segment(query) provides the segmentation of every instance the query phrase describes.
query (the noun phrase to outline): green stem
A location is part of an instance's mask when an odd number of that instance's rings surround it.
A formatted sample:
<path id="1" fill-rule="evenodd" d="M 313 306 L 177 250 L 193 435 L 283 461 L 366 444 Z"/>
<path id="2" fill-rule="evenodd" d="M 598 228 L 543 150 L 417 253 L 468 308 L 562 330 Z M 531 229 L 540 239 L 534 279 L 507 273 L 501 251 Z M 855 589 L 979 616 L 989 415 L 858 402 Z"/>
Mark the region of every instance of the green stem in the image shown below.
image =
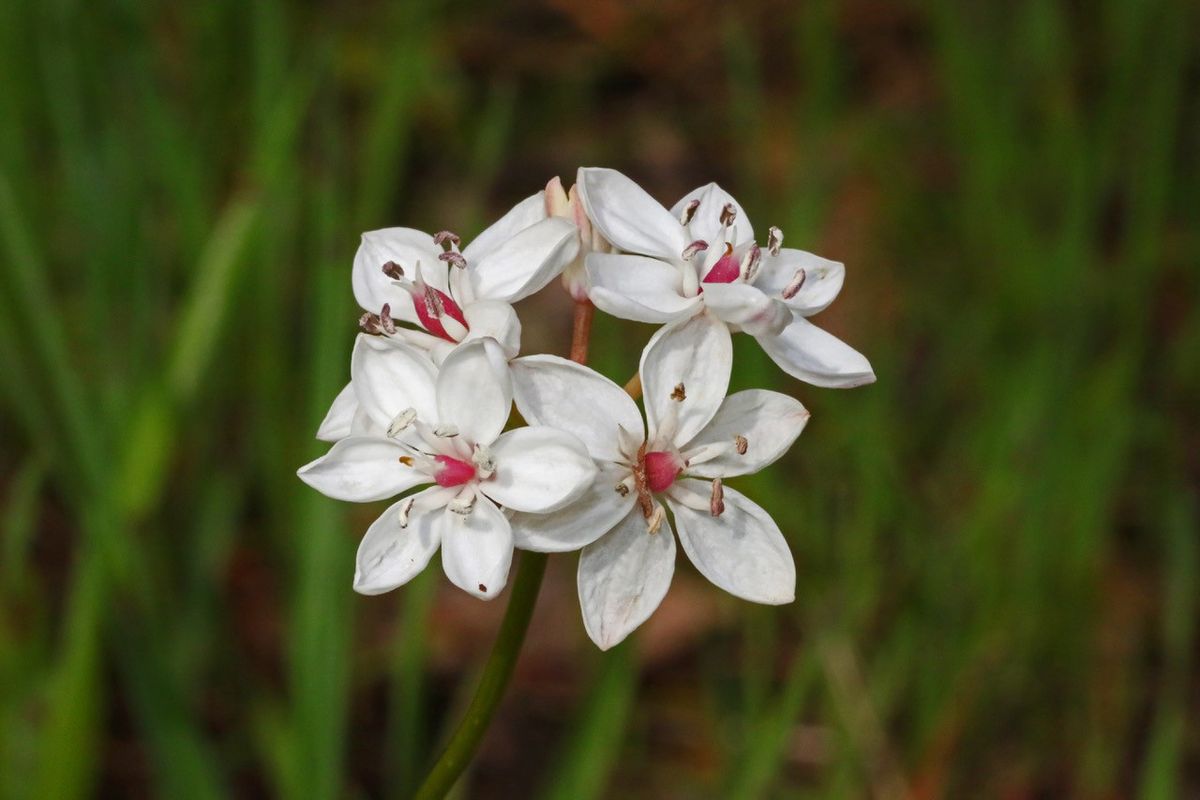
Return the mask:
<path id="1" fill-rule="evenodd" d="M 494 645 L 483 672 L 479 686 L 464 717 L 416 795 L 416 800 L 441 800 L 452 788 L 472 758 L 496 710 L 511 676 L 529 624 L 542 581 L 547 561 L 547 554 L 523 551 L 520 560 L 510 599 Z"/>

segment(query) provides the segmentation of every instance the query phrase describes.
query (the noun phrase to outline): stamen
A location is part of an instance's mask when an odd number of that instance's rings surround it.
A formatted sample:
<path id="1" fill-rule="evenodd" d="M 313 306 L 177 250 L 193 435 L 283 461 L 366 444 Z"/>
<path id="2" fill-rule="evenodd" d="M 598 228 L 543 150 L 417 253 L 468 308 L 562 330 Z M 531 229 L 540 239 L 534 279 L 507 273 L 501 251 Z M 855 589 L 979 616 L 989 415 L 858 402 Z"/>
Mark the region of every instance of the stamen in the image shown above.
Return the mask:
<path id="1" fill-rule="evenodd" d="M 479 444 L 476 448 L 471 458 L 472 463 L 476 466 L 480 478 L 485 479 L 489 478 L 494 474 L 496 466 L 494 457 L 488 446 Z"/>
<path id="2" fill-rule="evenodd" d="M 407 528 L 411 512 L 415 503 L 415 497 L 408 497 L 401 505 L 398 512 L 398 519 L 400 528 Z"/>
<path id="3" fill-rule="evenodd" d="M 710 512 L 713 517 L 718 517 L 724 512 L 725 508 L 723 497 L 723 485 L 720 478 L 717 478 L 712 481 L 712 485 L 710 501 Z"/>
<path id="4" fill-rule="evenodd" d="M 392 318 L 390 311 L 390 304 L 385 303 L 382 307 L 379 316 L 380 324 L 384 332 L 390 335 L 396 333 L 396 326 Z"/>
<path id="5" fill-rule="evenodd" d="M 415 462 L 412 456 L 405 455 L 398 458 L 398 462 L 408 467 L 413 467 Z"/>
<path id="6" fill-rule="evenodd" d="M 382 270 L 385 275 L 393 280 L 397 280 L 404 277 L 404 272 L 401 266 L 397 263 L 393 261 L 388 261 L 383 265 Z"/>
<path id="7" fill-rule="evenodd" d="M 686 392 L 683 382 L 676 384 L 670 395 L 671 399 L 677 402 L 682 402 L 686 400 Z"/>
<path id="8" fill-rule="evenodd" d="M 685 226 L 691 222 L 700 204 L 700 199 L 693 199 L 685 206 L 680 215 L 680 223 Z"/>
<path id="9" fill-rule="evenodd" d="M 745 455 L 748 449 L 748 441 L 746 437 L 740 434 L 735 436 L 734 441 L 735 451 L 740 455 Z"/>
<path id="10" fill-rule="evenodd" d="M 388 437 L 395 438 L 401 433 L 412 425 L 417 417 L 417 411 L 410 407 L 398 413 L 391 422 L 386 432 Z"/>
<path id="11" fill-rule="evenodd" d="M 467 265 L 467 261 L 459 252 L 453 251 L 448 251 L 439 254 L 438 257 L 440 261 L 448 263 L 452 266 L 461 269 L 465 269 Z"/>
<path id="12" fill-rule="evenodd" d="M 797 270 L 792 279 L 782 291 L 782 296 L 784 300 L 789 300 L 795 297 L 803 285 L 806 279 L 806 271 L 802 268 Z"/>
<path id="13" fill-rule="evenodd" d="M 371 335 L 381 335 L 384 333 L 379 316 L 366 311 L 359 318 L 358 324 L 362 332 Z"/>
<path id="14" fill-rule="evenodd" d="M 681 253 L 682 260 L 687 261 L 691 261 L 699 252 L 706 251 L 709 246 L 707 242 L 703 240 L 696 240 L 689 244 Z"/>
<path id="15" fill-rule="evenodd" d="M 737 214 L 736 207 L 731 203 L 726 203 L 722 209 L 719 220 L 722 225 L 728 226 L 733 224 L 736 219 Z"/>
<path id="16" fill-rule="evenodd" d="M 768 231 L 768 249 L 772 256 L 778 256 L 784 237 L 782 230 L 775 226 L 771 226 Z"/>
<path id="17" fill-rule="evenodd" d="M 442 246 L 448 253 L 452 248 L 457 249 L 461 242 L 460 237 L 451 231 L 444 230 L 437 233 L 433 236 L 433 241 L 435 245 Z"/>
<path id="18" fill-rule="evenodd" d="M 452 438 L 459 435 L 459 429 L 453 424 L 444 423 L 434 427 L 433 431 L 434 435 L 440 438 Z"/>
<path id="19" fill-rule="evenodd" d="M 631 490 L 630 486 L 624 481 L 623 481 L 616 484 L 614 488 L 615 492 L 622 497 L 627 497 Z"/>
<path id="20" fill-rule="evenodd" d="M 647 528 L 649 534 L 657 534 L 661 528 L 665 517 L 664 508 L 660 505 L 655 507 L 651 515 L 648 517 Z"/>
<path id="21" fill-rule="evenodd" d="M 476 492 L 472 487 L 468 486 L 447 505 L 448 510 L 463 517 L 469 516 L 473 510 L 476 499 Z"/>
<path id="22" fill-rule="evenodd" d="M 741 262 L 740 267 L 740 273 L 743 279 L 748 283 L 752 282 L 758 271 L 761 261 L 761 248 L 755 243 L 748 249 Z"/>

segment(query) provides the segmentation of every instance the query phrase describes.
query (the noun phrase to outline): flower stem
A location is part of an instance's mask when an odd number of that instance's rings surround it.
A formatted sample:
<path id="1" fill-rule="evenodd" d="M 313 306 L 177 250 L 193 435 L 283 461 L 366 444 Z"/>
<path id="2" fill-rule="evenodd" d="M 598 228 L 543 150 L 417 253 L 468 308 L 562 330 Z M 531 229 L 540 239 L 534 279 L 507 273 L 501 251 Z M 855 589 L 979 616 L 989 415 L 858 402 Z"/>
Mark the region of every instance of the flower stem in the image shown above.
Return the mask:
<path id="1" fill-rule="evenodd" d="M 484 669 L 482 678 L 465 716 L 416 795 L 416 800 L 442 800 L 451 789 L 470 761 L 488 727 L 510 679 L 530 621 L 545 571 L 547 554 L 523 551 L 508 606 L 495 643 Z"/>
<path id="2" fill-rule="evenodd" d="M 547 563 L 547 554 L 525 551 L 520 558 L 507 609 L 475 694 L 465 715 L 415 796 L 416 800 L 441 800 L 453 787 L 474 755 L 489 725 L 510 680 L 533 613 Z M 575 303 L 570 358 L 580 364 L 586 364 L 594 307 L 588 300 Z"/>

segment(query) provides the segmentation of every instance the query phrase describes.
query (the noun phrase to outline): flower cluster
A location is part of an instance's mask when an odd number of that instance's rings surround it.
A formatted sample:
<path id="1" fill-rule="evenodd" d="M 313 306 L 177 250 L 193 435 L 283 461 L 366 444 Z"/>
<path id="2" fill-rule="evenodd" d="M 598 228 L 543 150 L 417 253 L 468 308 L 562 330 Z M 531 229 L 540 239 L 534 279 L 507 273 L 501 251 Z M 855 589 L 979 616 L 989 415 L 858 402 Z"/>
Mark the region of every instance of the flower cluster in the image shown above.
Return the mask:
<path id="1" fill-rule="evenodd" d="M 772 226 L 761 246 L 741 205 L 714 183 L 691 192 L 668 211 L 622 173 L 585 167 L 568 193 L 556 177 L 465 246 L 457 235 L 394 228 L 365 233 L 353 264 L 352 286 L 363 313 L 351 359 L 350 378 L 318 430 L 318 438 L 334 443 L 326 455 L 299 470 L 302 480 L 332 498 L 362 503 L 401 496 L 370 526 L 358 550 L 353 588 L 366 595 L 390 591 L 415 577 L 440 548 L 443 570 L 455 586 L 486 600 L 503 591 L 515 548 L 545 552 L 579 551 L 578 588 L 586 631 L 601 649 L 617 644 L 651 615 L 670 587 L 676 556 L 676 537 L 695 568 L 719 587 L 749 601 L 778 605 L 794 599 L 795 567 L 785 539 L 767 511 L 722 481 L 757 472 L 781 457 L 800 434 L 810 415 L 794 397 L 759 389 L 727 394 L 732 365 L 731 332 L 748 332 L 786 373 L 817 386 L 852 387 L 875 380 L 865 357 L 807 320 L 832 302 L 843 284 L 844 265 L 783 246 L 783 233 Z M 560 276 L 571 298 L 620 318 L 662 324 L 642 352 L 637 375 L 626 390 L 581 363 L 549 355 L 520 355 L 521 325 L 512 305 Z M 510 426 L 514 403 L 522 419 Z"/>

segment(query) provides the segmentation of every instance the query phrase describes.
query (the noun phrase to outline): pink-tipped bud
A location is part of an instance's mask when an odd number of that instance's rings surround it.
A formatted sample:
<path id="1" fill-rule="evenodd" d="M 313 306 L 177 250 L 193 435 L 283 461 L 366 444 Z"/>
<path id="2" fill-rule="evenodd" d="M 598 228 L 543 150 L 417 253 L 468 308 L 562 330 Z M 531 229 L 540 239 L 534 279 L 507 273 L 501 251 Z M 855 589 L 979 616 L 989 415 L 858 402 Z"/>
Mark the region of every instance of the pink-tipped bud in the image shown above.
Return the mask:
<path id="1" fill-rule="evenodd" d="M 434 460 L 440 465 L 435 475 L 436 482 L 442 487 L 453 487 L 462 485 L 476 478 L 476 467 L 471 463 L 446 455 L 437 455 Z"/>
<path id="2" fill-rule="evenodd" d="M 682 465 L 678 456 L 671 453 L 660 451 L 654 451 L 645 454 L 644 461 L 647 486 L 651 492 L 657 493 L 665 491 L 673 484 L 681 471 Z"/>
<path id="3" fill-rule="evenodd" d="M 734 258 L 732 245 L 727 243 L 724 255 L 716 262 L 701 281 L 705 283 L 730 283 L 736 280 L 741 274 L 741 268 L 739 262 Z"/>

